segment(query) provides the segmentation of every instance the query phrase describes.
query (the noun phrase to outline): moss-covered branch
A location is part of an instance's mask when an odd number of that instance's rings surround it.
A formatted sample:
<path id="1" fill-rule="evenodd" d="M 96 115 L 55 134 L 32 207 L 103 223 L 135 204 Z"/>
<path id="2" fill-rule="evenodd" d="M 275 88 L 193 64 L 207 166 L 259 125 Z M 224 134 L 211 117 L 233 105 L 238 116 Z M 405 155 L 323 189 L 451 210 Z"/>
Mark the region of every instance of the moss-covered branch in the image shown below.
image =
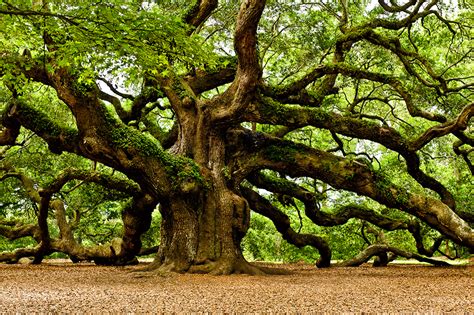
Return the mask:
<path id="1" fill-rule="evenodd" d="M 428 132 L 427 130 L 428 135 L 423 135 L 412 141 L 403 137 L 397 130 L 387 126 L 382 126 L 371 121 L 344 116 L 336 113 L 331 113 L 319 108 L 310 108 L 298 106 L 283 105 L 269 98 L 261 98 L 259 103 L 255 105 L 253 109 L 249 111 L 245 117 L 250 121 L 275 124 L 287 126 L 292 129 L 307 126 L 313 126 L 319 128 L 330 130 L 332 132 L 350 137 L 361 139 L 366 139 L 381 144 L 390 149 L 400 154 L 406 159 L 408 173 L 424 187 L 431 189 L 436 192 L 441 196 L 443 202 L 453 209 L 455 209 L 455 202 L 453 196 L 442 184 L 432 177 L 424 173 L 420 168 L 420 160 L 416 151 L 421 146 L 417 143 L 423 139 L 433 138 L 436 136 L 442 136 L 444 133 Z M 451 131 L 455 132 L 457 128 L 462 129 L 464 125 L 460 124 L 455 124 Z M 448 123 L 450 127 L 453 124 Z"/>
<path id="2" fill-rule="evenodd" d="M 310 177 L 321 180 L 336 188 L 355 192 L 360 195 L 366 196 L 391 208 L 399 209 L 416 216 L 456 242 L 470 248 L 474 248 L 474 230 L 446 205 L 440 201 L 423 195 L 412 193 L 406 189 L 395 185 L 383 175 L 373 170 L 365 164 L 301 145 L 273 138 L 263 137 L 254 152 L 248 151 L 242 156 L 235 166 L 234 175 L 245 177 L 254 170 L 266 168 L 281 172 L 293 177 Z"/>
<path id="3" fill-rule="evenodd" d="M 365 206 L 354 204 L 341 205 L 329 213 L 319 208 L 319 197 L 314 193 L 287 179 L 275 177 L 271 177 L 262 173 L 256 172 L 245 178 L 251 183 L 257 187 L 271 192 L 275 194 L 289 196 L 299 200 L 305 205 L 305 214 L 311 221 L 320 226 L 335 226 L 345 224 L 352 218 L 356 218 L 373 224 L 385 230 L 393 231 L 394 230 L 406 230 L 411 233 L 415 241 L 417 250 L 421 255 L 432 256 L 439 246 L 444 238 L 443 237 L 436 240 L 431 248 L 427 249 L 424 244 L 420 225 L 417 220 L 412 220 L 394 219 L 383 215 Z"/>
<path id="4" fill-rule="evenodd" d="M 20 221 L 16 221 L 6 220 L 0 219 L 0 235 L 10 240 L 14 240 L 29 236 L 33 237 L 37 242 L 39 239 L 39 230 L 37 225 L 33 224 L 26 224 Z"/>
<path id="5" fill-rule="evenodd" d="M 79 149 L 77 149 L 79 142 L 78 131 L 72 128 L 68 128 L 61 125 L 52 119 L 42 111 L 34 107 L 19 99 L 12 102 L 7 112 L 7 119 L 16 123 L 34 132 L 48 143 L 51 152 L 56 153 L 60 153 L 63 151 L 73 152 L 77 153 Z"/>
<path id="6" fill-rule="evenodd" d="M 208 71 L 199 69 L 195 71 L 195 73 L 186 75 L 184 79 L 189 85 L 196 95 L 198 95 L 202 93 L 216 88 L 222 85 L 224 85 L 233 81 L 235 77 L 237 69 L 237 64 L 235 58 L 227 58 L 222 60 L 223 62 L 222 67 L 212 71 Z"/>

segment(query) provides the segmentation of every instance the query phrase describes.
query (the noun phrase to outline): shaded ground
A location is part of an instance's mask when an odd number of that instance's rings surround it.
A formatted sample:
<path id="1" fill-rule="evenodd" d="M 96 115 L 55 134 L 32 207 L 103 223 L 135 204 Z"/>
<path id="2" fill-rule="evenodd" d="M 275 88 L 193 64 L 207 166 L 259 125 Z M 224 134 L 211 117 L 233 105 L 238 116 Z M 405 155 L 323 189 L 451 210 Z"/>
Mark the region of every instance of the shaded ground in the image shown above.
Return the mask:
<path id="1" fill-rule="evenodd" d="M 175 275 L 168 277 L 153 276 L 139 278 L 133 271 L 141 267 L 100 267 L 89 264 L 56 264 L 49 263 L 38 266 L 0 264 L 0 313 L 58 313 L 105 313 L 160 313 L 219 312 L 258 313 L 357 312 L 397 312 L 474 313 L 474 266 L 445 268 L 424 266 L 392 266 L 385 268 L 374 268 L 370 267 L 317 269 L 307 265 L 283 265 L 285 269 L 293 270 L 295 274 L 283 276 L 252 276 L 238 275 L 219 277 L 204 275 Z"/>

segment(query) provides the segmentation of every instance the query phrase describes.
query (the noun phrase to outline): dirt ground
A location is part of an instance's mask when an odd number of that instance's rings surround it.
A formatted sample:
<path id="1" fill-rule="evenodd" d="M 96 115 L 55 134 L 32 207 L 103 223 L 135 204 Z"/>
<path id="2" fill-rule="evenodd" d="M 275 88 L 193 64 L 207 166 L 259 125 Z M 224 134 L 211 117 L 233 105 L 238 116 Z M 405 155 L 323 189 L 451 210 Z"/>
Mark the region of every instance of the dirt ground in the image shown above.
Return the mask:
<path id="1" fill-rule="evenodd" d="M 395 265 L 384 268 L 369 267 L 316 269 L 315 267 L 300 264 L 279 266 L 295 272 L 291 275 L 251 276 L 241 275 L 223 276 L 193 275 L 153 276 L 139 277 L 135 271 L 142 266 L 128 267 L 101 267 L 90 264 L 47 263 L 38 266 L 0 264 L 0 314 L 23 313 L 87 313 L 91 314 L 116 313 L 266 313 L 363 312 L 380 313 L 384 312 L 453 313 L 474 314 L 474 266 L 453 267 L 445 268 L 425 266 L 407 266 Z"/>

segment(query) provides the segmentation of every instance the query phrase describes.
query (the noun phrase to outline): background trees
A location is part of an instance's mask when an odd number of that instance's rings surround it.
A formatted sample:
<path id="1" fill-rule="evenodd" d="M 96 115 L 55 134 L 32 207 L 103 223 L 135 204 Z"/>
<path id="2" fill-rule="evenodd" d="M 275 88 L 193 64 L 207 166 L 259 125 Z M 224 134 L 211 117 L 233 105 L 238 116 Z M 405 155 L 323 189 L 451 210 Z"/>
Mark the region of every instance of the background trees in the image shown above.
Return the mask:
<path id="1" fill-rule="evenodd" d="M 282 240 L 269 234 L 267 217 L 286 241 L 299 247 L 309 246 L 318 250 L 304 248 L 320 267 L 328 266 L 331 257 L 348 258 L 364 250 L 354 265 L 376 254 L 381 265 L 391 258 L 387 253 L 425 260 L 439 251 L 450 256 L 460 256 L 473 247 L 472 176 L 472 130 L 469 124 L 474 110 L 472 94 L 472 11 L 468 4 L 418 0 L 401 3 L 380 1 L 289 2 L 285 1 L 211 1 L 154 3 L 42 1 L 36 3 L 1 1 L 1 80 L 2 132 L 0 136 L 2 180 L 1 234 L 5 237 L 32 236 L 37 246 L 3 254 L 1 260 L 14 261 L 23 256 L 34 256 L 36 263 L 51 252 L 63 252 L 75 260 L 92 259 L 99 263 L 125 264 L 134 262 L 142 247 L 142 239 L 153 247 L 152 235 L 141 236 L 151 227 L 161 223 L 161 245 L 153 267 L 174 271 L 235 272 L 259 272 L 244 262 L 240 248 L 249 259 L 269 259 L 273 254 L 288 259 L 301 259 L 286 245 L 278 245 L 274 252 L 267 250 Z M 152 226 L 153 211 L 159 205 L 161 213 Z M 257 213 L 249 225 L 250 209 Z"/>

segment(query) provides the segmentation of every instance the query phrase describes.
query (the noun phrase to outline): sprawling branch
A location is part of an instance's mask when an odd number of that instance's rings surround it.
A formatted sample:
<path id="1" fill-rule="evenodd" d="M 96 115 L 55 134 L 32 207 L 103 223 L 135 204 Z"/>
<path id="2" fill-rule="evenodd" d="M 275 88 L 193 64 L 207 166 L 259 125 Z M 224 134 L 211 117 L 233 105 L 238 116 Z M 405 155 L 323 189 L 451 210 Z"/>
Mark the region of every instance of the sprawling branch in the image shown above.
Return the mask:
<path id="1" fill-rule="evenodd" d="M 423 240 L 420 225 L 416 220 L 410 220 L 394 219 L 380 214 L 373 210 L 361 205 L 355 204 L 341 205 L 329 213 L 321 210 L 319 206 L 319 198 L 317 194 L 310 191 L 289 180 L 281 178 L 267 176 L 262 173 L 254 173 L 246 178 L 257 187 L 279 195 L 285 195 L 293 197 L 304 203 L 306 216 L 319 226 L 335 226 L 347 223 L 349 219 L 354 218 L 366 221 L 386 230 L 408 230 L 412 235 L 416 243 L 416 246 L 419 253 L 426 256 L 432 256 L 437 249 L 444 238 L 438 238 L 430 249 L 426 249 Z"/>
<path id="2" fill-rule="evenodd" d="M 291 227 L 289 217 L 275 207 L 267 200 L 254 191 L 248 188 L 241 187 L 242 194 L 247 200 L 252 210 L 270 219 L 274 224 L 276 228 L 288 242 L 300 248 L 309 245 L 319 250 L 320 258 L 316 264 L 319 267 L 329 267 L 331 258 L 331 251 L 326 241 L 322 238 L 318 236 L 310 234 L 300 234 L 294 231 Z"/>
<path id="3" fill-rule="evenodd" d="M 457 118 L 451 121 L 432 127 L 427 130 L 420 136 L 416 139 L 410 143 L 410 150 L 415 151 L 420 149 L 428 143 L 435 138 L 441 137 L 450 133 L 455 133 L 459 131 L 463 131 L 467 129 L 469 121 L 474 114 L 474 103 L 469 103 L 471 104 L 466 105 Z"/>
<path id="4" fill-rule="evenodd" d="M 336 266 L 346 267 L 353 266 L 359 266 L 364 263 L 368 261 L 371 257 L 389 252 L 402 257 L 410 259 L 411 258 L 415 259 L 421 262 L 425 262 L 437 266 L 449 266 L 450 264 L 444 261 L 428 258 L 418 254 L 409 252 L 389 245 L 383 244 L 374 244 L 369 246 L 360 253 L 355 257 L 337 264 Z"/>
<path id="5" fill-rule="evenodd" d="M 89 171 L 70 168 L 65 170 L 52 182 L 46 188 L 41 191 L 41 196 L 44 197 L 48 195 L 52 196 L 55 193 L 59 192 L 65 184 L 72 180 L 80 180 L 86 182 L 95 183 L 114 190 L 126 193 L 132 196 L 137 196 L 141 194 L 141 190 L 137 184 L 129 180 L 121 179 L 95 171 Z"/>
<path id="6" fill-rule="evenodd" d="M 373 19 L 363 24 L 350 29 L 345 33 L 349 34 L 354 35 L 358 33 L 362 30 L 381 28 L 391 30 L 398 30 L 406 27 L 412 24 L 417 20 L 421 19 L 429 15 L 433 14 L 438 16 L 438 12 L 430 9 L 438 2 L 435 0 L 433 0 L 424 7 L 423 11 L 419 11 L 424 3 L 428 2 L 423 0 L 418 2 L 408 16 L 402 19 L 383 19 L 379 18 Z"/>
<path id="7" fill-rule="evenodd" d="M 455 210 L 455 202 L 451 193 L 440 183 L 420 170 L 420 160 L 415 151 L 418 148 L 412 144 L 417 142 L 411 142 L 401 136 L 399 132 L 392 128 L 384 126 L 365 120 L 357 119 L 328 112 L 318 108 L 311 108 L 295 106 L 282 105 L 268 98 L 261 98 L 259 103 L 255 103 L 253 108 L 249 109 L 245 117 L 246 120 L 254 122 L 275 124 L 287 126 L 294 129 L 310 125 L 319 128 L 327 129 L 327 130 L 350 137 L 369 140 L 379 143 L 392 150 L 401 154 L 406 159 L 408 173 L 424 187 L 431 189 L 438 193 L 442 198 L 443 202 Z M 456 128 L 462 129 L 460 125 Z M 453 127 L 453 132 L 457 129 Z M 442 132 L 437 135 L 441 136 Z"/>
<path id="8" fill-rule="evenodd" d="M 0 182 L 8 178 L 14 178 L 18 179 L 25 190 L 28 196 L 34 203 L 38 204 L 41 202 L 41 198 L 37 189 L 36 185 L 32 179 L 22 172 L 20 172 L 11 165 L 6 164 L 2 163 L 0 166 L 0 171 L 3 171 L 4 173 L 0 178 Z"/>
<path id="9" fill-rule="evenodd" d="M 8 120 L 8 124 L 15 124 L 18 126 L 22 126 L 33 131 L 47 142 L 50 150 L 54 153 L 58 153 L 65 151 L 76 153 L 78 152 L 79 140 L 77 131 L 73 129 L 63 127 L 51 119 L 44 113 L 21 100 L 17 99 L 12 102 L 5 114 L 5 120 Z"/>
<path id="10" fill-rule="evenodd" d="M 255 173 L 246 178 L 259 188 L 265 189 L 274 193 L 288 195 L 296 198 L 303 202 L 305 206 L 305 214 L 316 224 L 322 226 L 333 226 L 345 224 L 350 218 L 356 218 L 364 220 L 387 230 L 406 229 L 413 222 L 407 222 L 403 220 L 395 220 L 380 214 L 363 206 L 354 204 L 341 206 L 331 213 L 321 211 L 318 206 L 318 201 L 315 194 L 301 187 L 297 184 L 282 178 L 271 178 L 262 174 Z"/>
<path id="11" fill-rule="evenodd" d="M 23 126 L 33 131 L 47 142 L 52 152 L 69 151 L 115 168 L 125 173 L 138 182 L 148 186 L 153 194 L 162 196 L 167 195 L 170 190 L 170 181 L 180 169 L 172 166 L 181 163 L 182 167 L 197 168 L 192 162 L 183 160 L 166 153 L 158 143 L 141 134 L 135 129 L 127 126 L 113 116 L 99 100 L 99 90 L 95 84 L 84 86 L 77 82 L 76 76 L 67 69 L 62 68 L 52 73 L 48 73 L 48 84 L 56 90 L 59 98 L 67 104 L 75 118 L 77 130 L 63 128 L 40 111 L 20 100 L 13 102 L 8 112 L 9 118 L 14 119 Z M 141 167 L 144 163 L 152 170 L 145 173 Z M 196 179 L 183 179 L 189 188 L 188 181 L 193 181 L 197 184 Z M 156 90 L 149 92 L 155 95 Z M 32 76 L 33 81 L 38 79 Z M 145 92 L 142 97 L 147 97 Z"/>
<path id="12" fill-rule="evenodd" d="M 33 224 L 25 224 L 21 222 L 17 221 L 13 221 L 3 220 L 0 219 L 0 235 L 9 239 L 10 240 L 14 240 L 29 236 L 33 237 L 37 242 L 39 239 L 39 230 L 37 225 Z"/>
<path id="13" fill-rule="evenodd" d="M 34 247 L 36 248 L 23 248 L 17 249 L 11 252 L 0 252 L 0 262 L 17 263 L 21 258 L 26 257 L 31 257 L 36 255 L 38 251 L 38 247 Z"/>
<path id="14" fill-rule="evenodd" d="M 411 93 L 407 90 L 399 79 L 388 74 L 378 73 L 365 70 L 354 67 L 342 62 L 336 62 L 336 63 L 318 66 L 301 79 L 286 87 L 277 89 L 263 88 L 263 94 L 273 97 L 275 100 L 286 101 L 290 101 L 289 103 L 295 103 L 299 104 L 303 102 L 292 102 L 290 96 L 296 97 L 304 92 L 303 88 L 316 79 L 328 75 L 335 75 L 340 74 L 349 77 L 387 84 L 402 97 L 409 113 L 414 117 L 421 117 L 426 119 L 443 123 L 447 119 L 439 114 L 435 114 L 421 110 L 414 104 Z M 314 101 L 311 100 L 307 105 L 315 106 Z M 330 93 L 331 89 L 325 93 Z M 301 96 L 298 98 L 301 100 Z"/>
<path id="15" fill-rule="evenodd" d="M 35 257 L 32 263 L 40 263 L 45 255 L 55 252 L 62 252 L 68 254 L 74 261 L 93 260 L 100 264 L 127 264 L 135 261 L 135 255 L 139 254 L 141 247 L 140 236 L 149 228 L 151 220 L 151 214 L 157 202 L 148 195 L 142 194 L 138 185 L 128 180 L 121 179 L 96 172 L 91 172 L 82 170 L 68 169 L 63 172 L 45 188 L 37 191 L 33 182 L 29 177 L 6 166 L 3 170 L 8 171 L 2 178 L 15 177 L 19 179 L 33 202 L 39 204 L 39 211 L 36 224 L 23 224 L 19 222 L 4 220 L 0 220 L 0 234 L 12 240 L 27 236 L 33 237 L 39 244 L 33 251 L 23 250 L 0 254 L 0 261 L 7 261 L 14 262 L 23 257 Z M 53 197 L 54 194 L 60 192 L 61 188 L 71 180 L 80 180 L 86 182 L 92 182 L 133 196 L 133 201 L 125 207 L 122 216 L 124 227 L 124 233 L 121 239 L 115 239 L 109 244 L 86 247 L 79 244 L 74 238 L 72 225 L 67 219 L 64 202 Z M 59 232 L 59 238 L 51 238 L 47 221 L 49 209 L 54 210 Z"/>
<path id="16" fill-rule="evenodd" d="M 465 221 L 461 219 L 446 205 L 440 201 L 421 195 L 415 194 L 393 184 L 381 174 L 374 171 L 366 165 L 354 160 L 339 157 L 329 153 L 278 139 L 260 135 L 260 139 L 253 147 L 249 146 L 247 152 L 239 152 L 239 158 L 235 163 L 233 175 L 237 178 L 244 178 L 257 169 L 267 168 L 287 174 L 294 177 L 311 177 L 322 180 L 337 189 L 349 190 L 371 198 L 389 207 L 400 209 L 418 217 L 454 241 L 470 248 L 474 247 L 474 232 Z M 245 138 L 245 131 L 240 134 Z"/>

